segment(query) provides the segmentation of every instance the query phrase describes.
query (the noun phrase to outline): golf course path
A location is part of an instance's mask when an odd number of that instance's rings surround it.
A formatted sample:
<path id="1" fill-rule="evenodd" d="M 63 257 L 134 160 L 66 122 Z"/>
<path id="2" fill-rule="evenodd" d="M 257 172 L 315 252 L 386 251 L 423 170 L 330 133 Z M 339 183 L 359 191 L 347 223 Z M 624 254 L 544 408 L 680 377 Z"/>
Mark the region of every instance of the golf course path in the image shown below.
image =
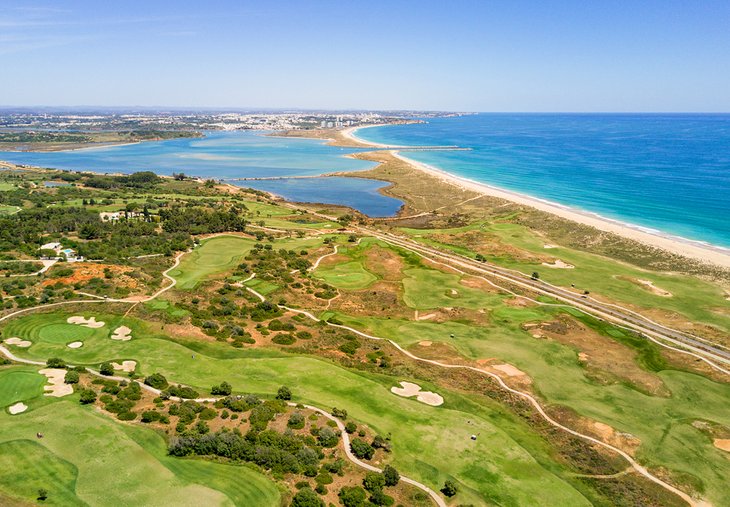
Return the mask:
<path id="1" fill-rule="evenodd" d="M 405 355 L 417 361 L 444 368 L 455 369 L 467 369 L 490 377 L 496 381 L 501 388 L 528 401 L 543 418 L 551 425 L 574 436 L 605 448 L 616 453 L 625 459 L 634 470 L 648 479 L 680 497 L 693 507 L 706 507 L 711 505 L 704 501 L 694 499 L 689 495 L 654 475 L 636 461 L 626 452 L 612 445 L 591 436 L 583 434 L 564 425 L 550 417 L 536 398 L 529 394 L 510 387 L 498 375 L 482 369 L 465 365 L 456 365 L 419 357 L 406 350 L 397 343 L 389 339 L 371 335 L 345 325 L 335 324 L 325 321 L 327 325 L 347 330 L 367 339 L 387 341 Z M 303 315 L 317 322 L 322 320 L 307 311 L 293 308 L 282 305 L 276 305 L 286 310 Z M 264 296 L 247 286 L 248 291 L 259 297 L 263 301 L 267 300 Z M 248 279 L 254 278 L 255 274 Z"/>
<path id="2" fill-rule="evenodd" d="M 337 254 L 339 245 L 335 245 L 334 248 L 333 252 L 323 255 L 317 259 L 313 265 L 309 268 L 309 271 L 313 271 L 318 268 L 319 265 L 322 260 L 326 258 Z"/>

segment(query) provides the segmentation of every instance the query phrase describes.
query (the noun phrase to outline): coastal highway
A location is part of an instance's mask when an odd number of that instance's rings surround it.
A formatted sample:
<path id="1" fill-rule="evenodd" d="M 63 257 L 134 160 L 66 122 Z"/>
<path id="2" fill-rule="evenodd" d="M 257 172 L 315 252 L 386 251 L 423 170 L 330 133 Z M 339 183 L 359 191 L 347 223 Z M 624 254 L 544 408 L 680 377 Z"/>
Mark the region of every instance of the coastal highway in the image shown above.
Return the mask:
<path id="1" fill-rule="evenodd" d="M 504 268 L 485 262 L 480 262 L 465 256 L 428 247 L 408 238 L 362 226 L 352 227 L 362 234 L 370 235 L 388 243 L 404 248 L 432 260 L 441 259 L 444 264 L 455 266 L 476 273 L 509 282 L 517 286 L 548 296 L 577 308 L 597 318 L 615 323 L 643 335 L 667 342 L 688 350 L 706 360 L 710 359 L 730 366 L 730 352 L 723 347 L 709 342 L 699 337 L 675 330 L 653 321 L 642 315 L 617 305 L 601 302 L 584 294 L 579 294 L 540 280 L 536 280 L 525 274 Z M 715 368 L 730 376 L 730 370 L 710 363 Z"/>

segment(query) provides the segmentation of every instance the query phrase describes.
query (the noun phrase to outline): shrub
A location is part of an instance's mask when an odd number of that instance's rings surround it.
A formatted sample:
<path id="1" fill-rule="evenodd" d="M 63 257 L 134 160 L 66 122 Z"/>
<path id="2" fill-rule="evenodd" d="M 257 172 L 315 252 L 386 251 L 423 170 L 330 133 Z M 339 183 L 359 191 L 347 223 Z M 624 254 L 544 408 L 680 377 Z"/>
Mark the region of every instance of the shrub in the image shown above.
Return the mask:
<path id="1" fill-rule="evenodd" d="M 206 406 L 199 414 L 199 419 L 204 420 L 210 420 L 214 419 L 217 415 L 217 411 L 211 408 L 207 407 Z"/>
<path id="2" fill-rule="evenodd" d="M 317 437 L 319 443 L 322 447 L 329 448 L 336 446 L 339 440 L 339 434 L 332 429 L 328 427 L 321 428 Z"/>
<path id="3" fill-rule="evenodd" d="M 171 396 L 175 396 L 180 398 L 189 399 L 194 399 L 199 397 L 199 393 L 190 387 L 177 385 L 169 387 L 168 391 Z"/>
<path id="4" fill-rule="evenodd" d="M 357 427 L 355 423 L 351 421 L 350 421 L 346 423 L 345 428 L 346 432 L 349 434 L 353 434 L 357 429 Z"/>
<path id="5" fill-rule="evenodd" d="M 329 472 L 325 471 L 320 471 L 320 473 L 316 476 L 315 480 L 318 484 L 322 484 L 325 485 L 330 484 L 334 481 L 332 476 Z"/>
<path id="6" fill-rule="evenodd" d="M 290 417 L 287 423 L 287 427 L 294 429 L 300 429 L 304 428 L 305 424 L 305 419 L 303 415 L 299 412 L 294 412 Z"/>
<path id="7" fill-rule="evenodd" d="M 79 381 L 80 377 L 78 372 L 73 370 L 69 370 L 71 371 L 67 371 L 64 378 L 64 382 L 67 384 L 77 384 Z"/>
<path id="8" fill-rule="evenodd" d="M 446 480 L 443 487 L 442 486 L 441 491 L 445 496 L 450 497 L 454 496 L 458 491 L 458 488 L 455 482 L 451 480 Z"/>
<path id="9" fill-rule="evenodd" d="M 338 418 L 343 420 L 347 419 L 347 411 L 344 409 L 339 409 L 335 407 L 332 410 L 331 415 Z"/>
<path id="10" fill-rule="evenodd" d="M 130 411 L 124 411 L 126 412 L 121 412 L 117 414 L 117 418 L 120 420 L 126 421 L 130 421 L 136 419 L 137 415 L 134 412 Z"/>
<path id="11" fill-rule="evenodd" d="M 232 391 L 232 387 L 229 383 L 224 381 L 219 385 L 211 387 L 211 395 L 219 395 L 226 396 L 230 395 Z"/>
<path id="12" fill-rule="evenodd" d="M 99 371 L 101 375 L 108 376 L 112 376 L 114 373 L 114 369 L 110 362 L 105 362 L 100 365 L 100 367 Z"/>
<path id="13" fill-rule="evenodd" d="M 386 494 L 381 490 L 377 490 L 371 494 L 370 502 L 378 506 L 391 506 L 394 502 L 394 498 L 393 498 Z"/>
<path id="14" fill-rule="evenodd" d="M 338 494 L 340 501 L 344 507 L 360 507 L 364 506 L 367 495 L 364 489 L 358 486 L 352 487 L 343 487 Z"/>
<path id="15" fill-rule="evenodd" d="M 162 374 L 158 373 L 151 374 L 153 375 L 148 376 L 144 379 L 144 383 L 156 389 L 164 389 L 168 387 L 168 382 Z"/>
<path id="16" fill-rule="evenodd" d="M 163 415 L 158 412 L 154 410 L 149 410 L 151 411 L 147 411 L 143 412 L 141 419 L 141 422 L 145 423 L 149 423 L 157 421 L 159 421 Z"/>
<path id="17" fill-rule="evenodd" d="M 351 450 L 355 456 L 361 459 L 370 459 L 373 457 L 375 450 L 372 446 L 365 441 L 359 438 L 355 438 L 351 441 L 350 446 Z"/>
<path id="18" fill-rule="evenodd" d="M 391 452 L 391 446 L 390 442 L 381 436 L 380 435 L 376 435 L 373 440 L 371 444 L 375 449 L 382 449 L 387 452 Z"/>
<path id="19" fill-rule="evenodd" d="M 87 404 L 94 403 L 97 398 L 95 391 L 88 389 L 84 389 L 80 391 L 80 404 Z"/>
<path id="20" fill-rule="evenodd" d="M 290 345 L 295 343 L 296 339 L 293 335 L 289 334 L 281 333 L 275 336 L 272 340 L 272 342 L 281 345 Z"/>
<path id="21" fill-rule="evenodd" d="M 299 489 L 306 488 L 311 488 L 310 484 L 308 481 L 304 480 L 296 482 L 295 484 L 295 488 L 299 490 Z"/>
<path id="22" fill-rule="evenodd" d="M 281 400 L 291 400 L 292 395 L 291 391 L 288 387 L 284 386 L 281 386 L 278 390 L 277 392 L 276 399 Z"/>
<path id="23" fill-rule="evenodd" d="M 354 355 L 359 347 L 359 344 L 355 341 L 348 341 L 343 344 L 339 346 L 339 350 L 349 355 Z"/>
<path id="24" fill-rule="evenodd" d="M 296 337 L 300 339 L 307 340 L 312 338 L 312 334 L 310 332 L 306 331 L 300 331 L 296 333 Z"/>
<path id="25" fill-rule="evenodd" d="M 321 500 L 313 490 L 309 488 L 302 488 L 296 493 L 292 499 L 290 506 L 293 507 L 324 507 L 325 503 Z"/>
<path id="26" fill-rule="evenodd" d="M 399 483 L 400 477 L 399 472 L 395 468 L 390 465 L 386 465 L 383 470 L 383 476 L 385 480 L 385 486 L 395 486 Z"/>
<path id="27" fill-rule="evenodd" d="M 385 485 L 385 479 L 383 475 L 379 473 L 375 472 L 367 472 L 365 476 L 363 481 L 363 485 L 366 490 L 371 493 L 375 493 L 377 491 L 381 491 Z"/>
<path id="28" fill-rule="evenodd" d="M 64 360 L 60 358 L 54 357 L 53 358 L 49 358 L 46 363 L 47 367 L 50 368 L 65 368 L 66 364 Z"/>

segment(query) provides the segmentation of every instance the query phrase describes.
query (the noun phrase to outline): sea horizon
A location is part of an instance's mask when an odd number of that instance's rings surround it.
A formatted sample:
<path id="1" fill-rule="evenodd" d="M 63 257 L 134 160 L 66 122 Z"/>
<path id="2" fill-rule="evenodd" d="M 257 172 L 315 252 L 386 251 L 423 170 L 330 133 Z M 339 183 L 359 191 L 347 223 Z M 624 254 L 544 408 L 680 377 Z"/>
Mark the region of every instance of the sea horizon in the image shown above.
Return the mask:
<path id="1" fill-rule="evenodd" d="M 478 113 L 457 117 L 426 119 L 424 123 L 371 126 L 356 129 L 354 136 L 364 142 L 402 146 L 453 145 L 471 149 L 467 151 L 402 151 L 399 156 L 462 179 L 643 232 L 728 253 L 730 249 L 730 225 L 723 224 L 722 213 L 730 213 L 730 158 L 724 154 L 730 147 L 730 114 L 715 113 Z M 686 132 L 671 132 L 676 138 L 663 140 L 658 135 L 648 136 L 646 126 L 626 125 L 607 129 L 593 122 L 591 135 L 568 141 L 573 144 L 570 151 L 561 151 L 574 125 L 531 125 L 535 119 L 561 120 L 567 117 L 589 119 L 619 118 L 638 122 L 646 118 L 666 121 L 676 117 L 700 121 L 694 125 L 684 125 Z M 659 196 L 646 192 L 647 203 L 631 203 L 637 192 L 630 191 L 623 195 L 601 182 L 607 176 L 602 172 L 607 166 L 611 176 L 637 180 L 637 174 L 620 174 L 621 169 L 641 169 L 650 174 L 638 175 L 639 179 L 660 175 L 662 187 L 674 185 L 680 189 L 689 188 L 694 191 L 663 210 Z M 656 167 L 656 161 L 646 165 L 626 157 L 626 144 L 641 142 L 643 138 L 651 145 L 646 151 L 662 152 L 660 156 L 672 158 L 678 155 L 671 144 L 679 142 L 707 145 L 715 148 L 696 164 L 697 177 L 681 172 L 682 167 Z M 474 120 L 495 119 L 510 121 L 509 128 L 485 132 L 485 125 L 475 124 Z M 615 158 L 600 144 L 624 144 Z M 554 146 L 555 138 L 545 131 L 549 126 L 561 131 L 563 139 Z M 593 181 L 579 170 L 581 164 L 591 166 Z M 690 208 L 704 198 L 710 201 L 699 212 Z M 722 125 L 708 125 L 701 121 L 708 118 L 719 119 Z M 568 182 L 559 169 L 573 170 Z M 716 186 L 697 190 L 711 178 Z M 569 191 L 550 181 L 562 179 Z M 530 151 L 530 140 L 535 141 L 534 151 Z M 690 163 L 686 158 L 680 161 L 686 166 Z M 588 189 L 578 187 L 597 183 Z M 469 127 L 477 132 L 464 133 Z M 715 216 L 700 216 L 706 212 Z"/>

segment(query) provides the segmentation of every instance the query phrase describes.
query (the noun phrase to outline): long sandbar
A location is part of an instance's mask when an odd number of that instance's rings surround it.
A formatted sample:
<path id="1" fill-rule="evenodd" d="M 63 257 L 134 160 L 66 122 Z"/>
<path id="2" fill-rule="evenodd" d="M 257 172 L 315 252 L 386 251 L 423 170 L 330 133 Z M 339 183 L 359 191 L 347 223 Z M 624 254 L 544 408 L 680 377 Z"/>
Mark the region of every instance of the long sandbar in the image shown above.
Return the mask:
<path id="1" fill-rule="evenodd" d="M 651 232 L 639 226 L 614 220 L 568 206 L 496 187 L 452 174 L 432 166 L 408 158 L 400 154 L 396 148 L 389 152 L 395 157 L 417 169 L 437 178 L 443 182 L 463 189 L 525 205 L 582 224 L 589 226 L 680 255 L 717 265 L 726 268 L 730 268 L 730 250 L 674 236 Z M 368 128 L 382 125 L 346 128 L 341 133 L 344 137 L 361 145 L 382 149 L 390 148 L 390 146 L 366 141 L 356 136 L 356 132 L 361 128 Z"/>

